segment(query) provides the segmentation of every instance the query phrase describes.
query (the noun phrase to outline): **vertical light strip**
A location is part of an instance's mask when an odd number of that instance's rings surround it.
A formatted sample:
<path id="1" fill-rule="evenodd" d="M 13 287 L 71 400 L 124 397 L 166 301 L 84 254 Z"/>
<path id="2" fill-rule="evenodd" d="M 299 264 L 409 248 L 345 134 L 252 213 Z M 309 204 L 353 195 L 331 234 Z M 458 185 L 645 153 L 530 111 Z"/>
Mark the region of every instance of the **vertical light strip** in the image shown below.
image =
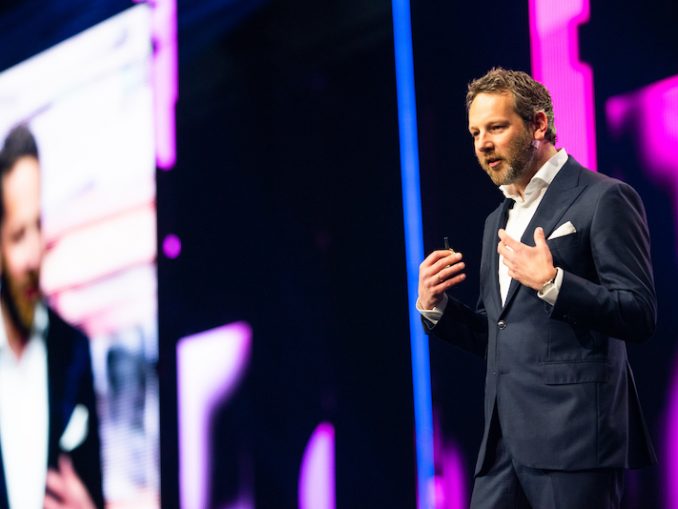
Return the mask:
<path id="1" fill-rule="evenodd" d="M 409 0 L 392 0 L 397 91 L 403 204 L 407 274 L 414 399 L 416 455 L 417 463 L 417 505 L 419 509 L 435 509 L 435 489 L 433 447 L 433 434 L 428 339 L 424 333 L 416 308 L 419 263 L 424 259 L 419 175 L 417 126 L 412 41 Z"/>
<path id="2" fill-rule="evenodd" d="M 550 0 L 529 0 L 529 10 L 532 68 L 533 77 L 544 84 L 552 94 L 559 145 L 563 146 L 586 167 L 595 170 L 597 166 L 593 78 L 591 67 L 580 60 L 579 49 L 578 26 L 589 21 L 590 14 L 589 0 L 572 0 L 561 2 Z"/>
<path id="3" fill-rule="evenodd" d="M 665 461 L 661 461 L 664 465 L 663 478 L 665 502 L 667 508 L 674 508 L 678 507 L 678 365 L 674 362 L 672 379 L 670 385 L 668 407 L 666 411 L 664 434 L 664 455 Z"/>
<path id="4" fill-rule="evenodd" d="M 211 444 L 209 431 L 214 410 L 224 404 L 237 388 L 246 371 L 251 355 L 252 332 L 250 326 L 243 322 L 237 322 L 180 339 L 176 346 L 179 441 L 179 468 L 180 508 L 185 509 L 203 509 L 208 507 Z"/>
<path id="5" fill-rule="evenodd" d="M 453 444 L 448 444 L 435 451 L 437 461 L 441 467 L 436 482 L 436 503 L 438 508 L 453 509 L 463 509 L 468 507 L 468 503 L 466 494 L 464 462 L 457 446 Z"/>
<path id="6" fill-rule="evenodd" d="M 298 501 L 299 509 L 336 509 L 335 484 L 335 431 L 333 425 L 328 422 L 323 422 L 314 430 L 304 452 L 300 471 L 298 487 Z"/>
<path id="7" fill-rule="evenodd" d="M 153 78 L 155 122 L 156 160 L 157 167 L 167 171 L 174 167 L 176 160 L 175 117 L 175 107 L 178 96 L 177 15 L 176 0 L 157 0 L 150 3 L 153 7 L 151 20 L 154 46 L 153 66 L 152 73 Z"/>

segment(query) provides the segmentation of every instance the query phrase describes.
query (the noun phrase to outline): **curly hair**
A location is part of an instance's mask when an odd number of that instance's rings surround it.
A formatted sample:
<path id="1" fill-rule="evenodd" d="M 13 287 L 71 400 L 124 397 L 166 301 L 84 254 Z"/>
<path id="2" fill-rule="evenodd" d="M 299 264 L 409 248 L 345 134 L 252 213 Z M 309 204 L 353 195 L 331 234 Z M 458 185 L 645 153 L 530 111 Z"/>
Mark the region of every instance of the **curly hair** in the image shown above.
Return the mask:
<path id="1" fill-rule="evenodd" d="M 473 101 L 478 94 L 485 93 L 494 94 L 511 93 L 514 98 L 514 105 L 516 113 L 523 119 L 526 124 L 532 124 L 536 113 L 541 111 L 546 114 L 548 122 L 545 138 L 555 146 L 556 140 L 556 133 L 552 101 L 550 94 L 547 89 L 528 74 L 521 71 L 507 70 L 500 67 L 494 67 L 483 76 L 469 83 L 466 98 L 466 107 L 468 112 Z"/>

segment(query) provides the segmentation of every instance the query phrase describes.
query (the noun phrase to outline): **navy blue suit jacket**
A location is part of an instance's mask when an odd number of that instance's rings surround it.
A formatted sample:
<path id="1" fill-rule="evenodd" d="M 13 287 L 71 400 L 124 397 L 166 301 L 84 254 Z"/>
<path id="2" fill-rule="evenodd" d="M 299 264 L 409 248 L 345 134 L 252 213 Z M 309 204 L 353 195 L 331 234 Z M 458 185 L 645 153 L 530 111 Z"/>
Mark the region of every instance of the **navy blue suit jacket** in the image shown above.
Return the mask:
<path id="1" fill-rule="evenodd" d="M 644 209 L 638 194 L 625 183 L 585 169 L 570 157 L 551 183 L 520 242 L 533 246 L 534 228 L 543 226 L 547 239 L 556 228 L 570 220 L 577 232 L 547 240 L 555 265 L 564 271 L 562 286 L 554 307 L 539 298 L 536 291 L 512 280 L 506 301 L 502 307 L 498 279 L 497 230 L 505 227 L 512 200 L 505 200 L 486 220 L 483 240 L 479 304 L 474 311 L 451 297 L 439 323 L 426 329 L 432 334 L 486 358 L 485 428 L 475 473 L 481 473 L 486 465 L 488 439 L 493 413 L 497 412 L 505 442 L 514 459 L 522 465 L 541 469 L 574 470 L 613 467 L 638 467 L 657 462 L 641 410 L 633 377 L 627 358 L 626 341 L 645 341 L 655 332 L 656 302 L 649 250 L 649 237 Z"/>
<path id="2" fill-rule="evenodd" d="M 59 443 L 76 405 L 84 405 L 89 413 L 87 435 L 81 444 L 68 453 L 72 460 L 74 468 L 88 490 L 96 506 L 102 508 L 104 503 L 103 499 L 99 429 L 95 399 L 89 341 L 81 332 L 68 324 L 50 309 L 48 309 L 49 323 L 46 340 L 48 372 L 49 431 L 48 444 L 48 466 L 56 469 L 61 452 Z M 2 456 L 0 449 L 0 509 L 9 508 Z"/>

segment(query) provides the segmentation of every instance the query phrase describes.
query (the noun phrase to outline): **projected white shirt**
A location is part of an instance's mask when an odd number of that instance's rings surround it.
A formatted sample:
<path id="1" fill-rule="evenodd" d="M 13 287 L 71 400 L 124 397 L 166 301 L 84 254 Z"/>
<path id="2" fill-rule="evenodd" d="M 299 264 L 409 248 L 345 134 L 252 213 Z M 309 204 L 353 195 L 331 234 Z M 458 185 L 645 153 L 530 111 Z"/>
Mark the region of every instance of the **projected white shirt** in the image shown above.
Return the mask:
<path id="1" fill-rule="evenodd" d="M 44 335 L 48 320 L 46 309 L 39 304 L 35 313 L 34 330 L 21 357 L 17 358 L 8 343 L 3 320 L 0 320 L 0 442 L 2 449 L 2 457 L 10 507 L 14 509 L 39 509 L 43 507 L 47 467 L 48 421 L 47 357 Z"/>

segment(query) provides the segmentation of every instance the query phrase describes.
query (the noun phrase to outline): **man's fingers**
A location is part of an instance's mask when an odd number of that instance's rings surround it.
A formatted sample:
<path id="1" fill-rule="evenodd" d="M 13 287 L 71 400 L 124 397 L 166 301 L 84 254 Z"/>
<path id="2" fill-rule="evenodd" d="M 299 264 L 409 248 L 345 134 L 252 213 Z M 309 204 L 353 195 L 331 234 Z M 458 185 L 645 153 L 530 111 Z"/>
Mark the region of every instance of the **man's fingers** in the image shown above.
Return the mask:
<path id="1" fill-rule="evenodd" d="M 447 257 L 454 254 L 451 250 L 436 250 L 429 254 L 426 258 L 420 265 L 421 269 L 433 266 L 437 262 L 443 258 Z"/>
<path id="2" fill-rule="evenodd" d="M 429 274 L 425 278 L 425 284 L 432 288 L 436 287 L 443 283 L 456 274 L 465 268 L 465 264 L 462 262 L 453 263 L 458 260 L 461 257 L 454 256 L 452 260 L 445 259 L 431 269 Z M 451 261 L 452 263 L 446 263 Z"/>
<path id="3" fill-rule="evenodd" d="M 453 276 L 454 276 L 465 268 L 465 262 L 459 262 L 444 268 L 438 273 L 438 277 L 441 282 L 446 280 Z"/>
<path id="4" fill-rule="evenodd" d="M 61 474 L 65 487 L 68 491 L 68 498 L 72 500 L 76 504 L 79 509 L 83 509 L 94 508 L 94 505 L 85 486 L 73 466 L 71 458 L 67 455 L 61 455 L 59 459 L 59 463 Z"/>
<path id="5" fill-rule="evenodd" d="M 467 278 L 465 273 L 461 273 L 449 279 L 445 282 L 446 289 L 450 288 L 463 281 Z"/>
<path id="6" fill-rule="evenodd" d="M 46 485 L 47 491 L 52 493 L 58 497 L 63 498 L 66 492 L 66 487 L 65 482 L 63 478 L 56 470 L 51 469 L 47 472 L 46 481 Z"/>
<path id="7" fill-rule="evenodd" d="M 502 242 L 498 242 L 497 251 L 503 258 L 505 263 L 508 261 L 512 261 L 515 255 L 515 250 L 511 249 L 507 245 Z"/>
<path id="8" fill-rule="evenodd" d="M 534 238 L 535 244 L 536 246 L 541 248 L 542 247 L 547 246 L 546 241 L 545 235 L 544 231 L 542 227 L 537 227 L 534 232 Z"/>
<path id="9" fill-rule="evenodd" d="M 498 235 L 502 243 L 514 250 L 516 250 L 522 246 L 521 242 L 512 238 L 504 229 L 498 229 Z"/>
<path id="10" fill-rule="evenodd" d="M 466 279 L 466 273 L 459 273 L 453 276 L 448 276 L 447 278 L 441 279 L 439 283 L 435 285 L 432 289 L 435 294 L 438 295 L 440 294 Z"/>
<path id="11" fill-rule="evenodd" d="M 53 497 L 49 495 L 46 495 L 43 504 L 44 509 L 65 509 L 65 506 Z"/>
<path id="12" fill-rule="evenodd" d="M 72 478 L 76 475 L 70 458 L 68 455 L 62 454 L 59 458 L 59 467 L 61 475 L 66 479 Z"/>
<path id="13" fill-rule="evenodd" d="M 437 279 L 437 276 L 446 268 L 456 263 L 462 259 L 461 253 L 453 253 L 449 251 L 441 251 L 446 255 L 442 257 L 435 257 L 436 261 L 428 266 L 427 264 L 432 257 L 430 256 L 420 265 L 420 279 L 424 281 L 428 281 L 432 279 Z"/>
<path id="14" fill-rule="evenodd" d="M 438 273 L 460 261 L 463 257 L 461 253 L 457 252 L 452 253 L 448 251 L 447 256 L 438 260 L 431 268 L 433 273 Z"/>

